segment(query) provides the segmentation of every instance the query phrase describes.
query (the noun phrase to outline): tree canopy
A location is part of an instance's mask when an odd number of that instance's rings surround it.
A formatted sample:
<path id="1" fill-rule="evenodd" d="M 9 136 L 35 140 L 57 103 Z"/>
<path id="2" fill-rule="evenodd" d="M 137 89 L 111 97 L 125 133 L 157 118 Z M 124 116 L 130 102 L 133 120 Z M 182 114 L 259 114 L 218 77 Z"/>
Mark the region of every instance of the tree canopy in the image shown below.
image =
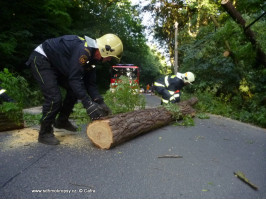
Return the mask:
<path id="1" fill-rule="evenodd" d="M 174 58 L 175 45 L 174 24 L 178 21 L 178 44 L 179 70 L 183 72 L 188 71 L 193 71 L 196 75 L 196 83 L 193 85 L 193 89 L 200 92 L 206 92 L 210 93 L 226 102 L 234 102 L 239 109 L 247 108 L 248 112 L 255 112 L 259 113 L 262 108 L 265 114 L 266 96 L 266 66 L 260 62 L 256 54 L 257 48 L 261 48 L 264 53 L 266 52 L 266 42 L 265 33 L 266 22 L 265 15 L 266 5 L 264 0 L 231 0 L 232 4 L 246 22 L 245 27 L 255 21 L 250 28 L 254 33 L 257 42 L 254 46 L 245 33 L 245 31 L 225 10 L 221 5 L 221 0 L 176 0 L 172 1 L 164 0 L 150 0 L 150 4 L 143 9 L 153 13 L 156 22 L 153 28 L 155 36 L 162 46 L 166 40 L 170 57 Z M 266 115 L 256 115 L 257 120 L 266 124 Z M 262 15 L 264 16 L 257 20 Z M 172 59 L 172 66 L 174 60 Z"/>
<path id="2" fill-rule="evenodd" d="M 146 80 L 153 81 L 160 73 L 161 63 L 157 62 L 158 58 L 149 47 L 146 43 L 146 39 L 143 33 L 144 29 L 139 18 L 139 13 L 136 8 L 132 6 L 128 0 L 97 0 L 93 1 L 87 0 L 49 0 L 45 1 L 39 0 L 34 1 L 28 0 L 21 0 L 19 1 L 13 0 L 11 1 L 1 1 L 0 5 L 3 11 L 0 14 L 1 29 L 0 38 L 1 69 L 8 68 L 12 71 L 27 74 L 28 70 L 24 63 L 26 62 L 31 52 L 35 47 L 46 39 L 68 34 L 75 34 L 81 36 L 87 35 L 92 38 L 96 38 L 108 33 L 113 33 L 119 36 L 123 42 L 124 48 L 122 63 L 131 63 L 139 66 L 142 71 L 142 77 L 147 75 L 148 79 L 142 79 L 146 85 Z M 105 82 L 106 77 L 98 76 L 99 82 Z M 100 71 L 110 71 L 107 65 L 102 70 L 100 65 Z"/>

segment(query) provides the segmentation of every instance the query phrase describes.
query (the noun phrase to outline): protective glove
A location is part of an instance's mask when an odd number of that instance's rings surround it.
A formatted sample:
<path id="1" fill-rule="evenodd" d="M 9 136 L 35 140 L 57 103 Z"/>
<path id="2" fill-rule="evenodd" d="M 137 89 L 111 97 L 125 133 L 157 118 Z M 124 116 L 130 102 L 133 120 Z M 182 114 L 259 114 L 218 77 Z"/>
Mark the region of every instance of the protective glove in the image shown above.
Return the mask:
<path id="1" fill-rule="evenodd" d="M 107 115 L 113 114 L 112 113 L 112 112 L 110 108 L 106 105 L 103 99 L 97 99 L 93 101 L 95 101 L 95 102 L 99 104 L 99 105 L 105 113 Z"/>
<path id="2" fill-rule="evenodd" d="M 106 115 L 108 115 L 112 114 L 112 112 L 110 108 L 104 103 L 98 105 L 102 108 Z"/>
<path id="3" fill-rule="evenodd" d="M 100 118 L 101 117 L 106 116 L 105 112 L 103 110 L 97 103 L 93 102 L 89 102 L 89 107 L 87 107 L 87 114 L 90 116 L 91 120 L 96 120 Z"/>
<path id="4" fill-rule="evenodd" d="M 180 101 L 180 97 L 179 93 L 175 93 L 177 94 L 172 95 L 169 100 L 171 103 L 176 103 Z"/>

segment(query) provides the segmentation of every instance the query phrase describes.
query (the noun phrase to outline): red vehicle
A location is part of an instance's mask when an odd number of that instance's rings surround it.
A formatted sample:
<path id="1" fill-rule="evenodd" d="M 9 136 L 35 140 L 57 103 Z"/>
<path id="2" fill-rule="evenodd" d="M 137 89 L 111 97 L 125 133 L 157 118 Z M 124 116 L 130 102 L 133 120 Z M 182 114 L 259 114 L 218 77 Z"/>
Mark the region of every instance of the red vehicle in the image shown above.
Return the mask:
<path id="1" fill-rule="evenodd" d="M 121 76 L 125 76 L 129 78 L 133 82 L 139 84 L 139 67 L 134 65 L 135 64 L 119 64 L 115 66 L 112 66 L 111 71 L 111 88 L 115 88 L 117 85 L 119 81 L 119 77 Z"/>

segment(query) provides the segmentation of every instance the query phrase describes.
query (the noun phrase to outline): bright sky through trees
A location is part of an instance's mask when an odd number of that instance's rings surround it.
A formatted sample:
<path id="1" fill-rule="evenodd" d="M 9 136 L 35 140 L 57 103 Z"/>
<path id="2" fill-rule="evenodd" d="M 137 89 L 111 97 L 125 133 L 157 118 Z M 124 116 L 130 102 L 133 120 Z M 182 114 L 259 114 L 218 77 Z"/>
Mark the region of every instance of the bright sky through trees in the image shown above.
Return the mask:
<path id="1" fill-rule="evenodd" d="M 154 21 L 150 12 L 146 11 L 145 12 L 141 12 L 140 16 L 142 21 L 142 25 L 146 27 L 145 30 L 145 37 L 146 37 L 148 41 L 147 44 L 152 48 L 157 48 L 157 51 L 164 55 L 166 59 L 167 65 L 171 65 L 169 55 L 170 54 L 166 54 L 166 49 L 162 48 L 158 48 L 156 47 L 161 46 L 156 42 L 153 36 L 154 35 L 152 26 L 154 26 Z M 148 0 L 130 0 L 133 6 L 134 5 L 138 5 L 140 8 L 141 9 L 145 6 L 146 6 L 151 2 Z"/>

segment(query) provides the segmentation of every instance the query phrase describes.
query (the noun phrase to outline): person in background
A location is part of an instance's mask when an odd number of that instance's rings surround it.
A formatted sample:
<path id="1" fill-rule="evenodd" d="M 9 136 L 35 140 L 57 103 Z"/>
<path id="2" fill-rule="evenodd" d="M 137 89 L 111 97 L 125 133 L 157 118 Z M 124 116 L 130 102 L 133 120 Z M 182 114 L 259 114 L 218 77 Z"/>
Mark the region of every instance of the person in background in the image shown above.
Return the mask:
<path id="1" fill-rule="evenodd" d="M 192 84 L 195 80 L 195 76 L 192 72 L 180 73 L 179 72 L 175 75 L 168 75 L 160 78 L 154 82 L 154 88 L 159 94 L 162 98 L 161 100 L 161 104 L 176 103 L 180 101 L 181 94 L 181 90 L 185 85 Z"/>
<path id="2" fill-rule="evenodd" d="M 150 86 L 151 85 L 147 84 L 146 89 L 146 93 L 149 93 L 150 91 Z"/>

